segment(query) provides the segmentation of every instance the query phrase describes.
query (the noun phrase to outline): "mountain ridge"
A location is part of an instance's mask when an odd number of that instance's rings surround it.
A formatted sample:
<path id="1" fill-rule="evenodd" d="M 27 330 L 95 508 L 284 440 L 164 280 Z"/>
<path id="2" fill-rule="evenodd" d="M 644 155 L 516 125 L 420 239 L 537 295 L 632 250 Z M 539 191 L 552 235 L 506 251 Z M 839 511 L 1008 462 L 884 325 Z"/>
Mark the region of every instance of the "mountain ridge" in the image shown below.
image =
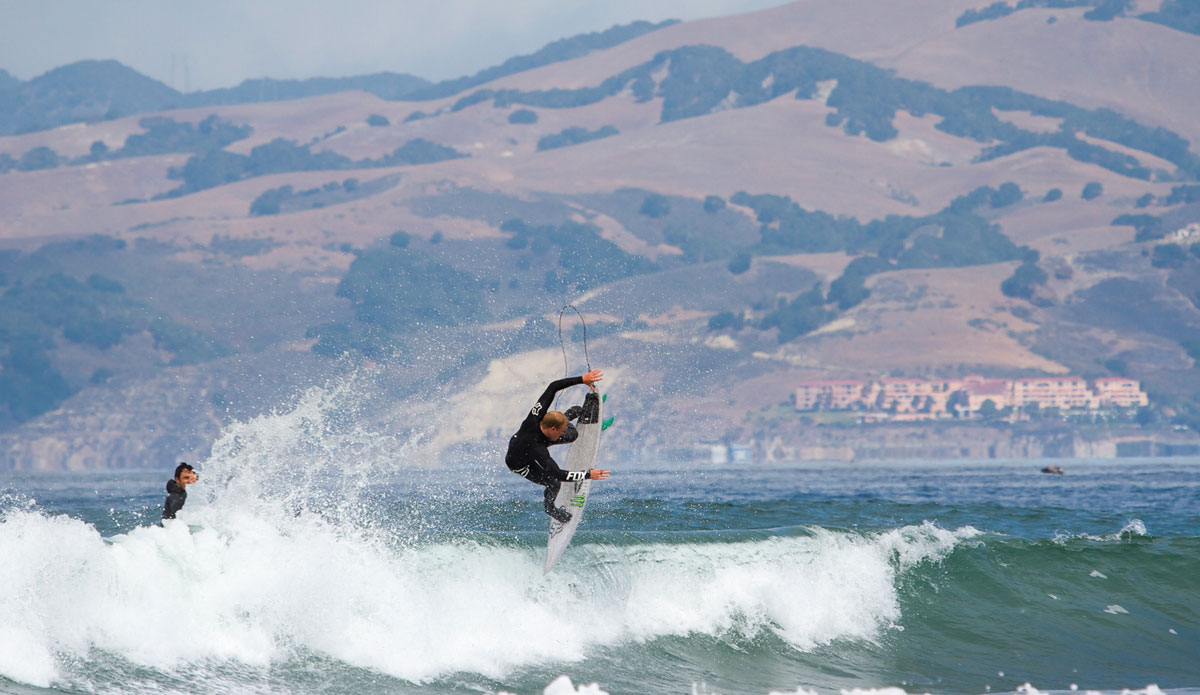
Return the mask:
<path id="1" fill-rule="evenodd" d="M 84 60 L 55 68 L 24 83 L 0 69 L 0 135 L 44 130 L 73 123 L 103 120 L 167 109 L 196 108 L 297 99 L 354 90 L 365 91 L 386 100 L 425 101 L 447 97 L 489 80 L 599 51 L 673 24 L 679 20 L 666 20 L 657 24 L 641 21 L 553 41 L 534 53 L 515 57 L 497 66 L 486 68 L 472 75 L 434 83 L 413 75 L 388 72 L 338 78 L 276 79 L 272 78 L 248 79 L 233 87 L 182 93 L 113 60 Z M 91 108 L 78 102 L 96 98 L 97 91 L 105 96 L 103 108 Z"/>
<path id="2" fill-rule="evenodd" d="M 985 57 L 1008 40 L 1050 61 L 1050 47 L 1031 48 L 1044 27 L 1083 42 L 1110 35 L 1126 80 L 1138 81 L 1132 45 L 1163 30 L 1185 38 L 1154 43 L 1153 65 L 1189 62 L 1193 36 L 1135 19 L 1085 20 L 1086 8 L 1024 12 L 955 29 L 970 1 L 902 8 L 887 4 L 856 28 L 829 19 L 870 6 L 802 1 L 773 10 L 667 26 L 605 49 L 482 84 L 477 91 L 414 104 L 350 91 L 284 102 L 178 109 L 0 139 L 0 221 L 0 301 L 29 301 L 13 291 L 57 273 L 110 288 L 174 323 L 0 325 L 0 335 L 27 336 L 40 348 L 19 354 L 12 339 L 0 345 L 0 386 L 36 389 L 57 373 L 72 393 L 23 421 L 0 405 L 0 439 L 21 444 L 8 466 L 97 465 L 68 424 L 78 416 L 100 437 L 103 409 L 137 413 L 137 394 L 160 393 L 175 373 L 190 393 L 152 421 L 178 435 L 121 447 L 123 463 L 202 449 L 222 422 L 253 417 L 299 388 L 371 374 L 362 396 L 371 426 L 416 442 L 428 461 L 489 454 L 526 398 L 558 373 L 556 307 L 573 302 L 587 316 L 591 354 L 604 356 L 615 398 L 632 412 L 657 413 L 655 425 L 634 421 L 612 433 L 614 451 L 646 458 L 693 443 L 812 439 L 841 447 L 858 436 L 862 451 L 877 451 L 896 431 L 869 426 L 834 435 L 787 407 L 789 386 L 805 379 L 969 374 L 1132 376 L 1151 392 L 1152 408 L 1072 423 L 1077 453 L 1108 451 L 1103 427 L 1158 441 L 1195 438 L 1200 392 L 1200 238 L 1171 236 L 1200 218 L 1189 138 L 1128 115 L 1148 91 L 1120 91 L 1109 74 L 1074 87 L 1099 104 L 1119 94 L 1127 105 L 1110 114 L 1002 83 L 961 89 L 924 81 L 922 70 L 967 74 L 960 61 L 938 62 L 973 41 Z M 254 160 L 257 176 L 213 179 L 218 185 L 155 201 L 198 168 L 245 161 Z M 329 162 L 375 162 L 416 141 L 469 156 L 348 169 Z M 790 34 L 855 45 L 846 55 L 802 45 L 774 46 Z M 484 404 L 468 426 L 435 426 L 459 402 Z M 996 444 L 1052 423 L 993 423 Z M 549 150 L 540 143 L 573 130 L 606 136 Z M 229 354 L 205 356 L 194 342 L 218 338 Z M 1028 453 L 1065 452 L 1059 432 Z M 871 26 L 917 27 L 870 42 Z M 680 52 L 682 40 L 699 35 L 726 39 Z M 1028 86 L 1035 77 L 1022 57 L 1011 78 Z M 956 426 L 979 428 L 973 421 L 937 425 L 949 440 Z M 1122 297 L 1139 297 L 1145 311 L 1105 309 L 1130 306 Z M 1167 111 L 1181 113 L 1194 96 L 1182 95 Z M 115 295 L 90 294 L 104 311 Z"/>

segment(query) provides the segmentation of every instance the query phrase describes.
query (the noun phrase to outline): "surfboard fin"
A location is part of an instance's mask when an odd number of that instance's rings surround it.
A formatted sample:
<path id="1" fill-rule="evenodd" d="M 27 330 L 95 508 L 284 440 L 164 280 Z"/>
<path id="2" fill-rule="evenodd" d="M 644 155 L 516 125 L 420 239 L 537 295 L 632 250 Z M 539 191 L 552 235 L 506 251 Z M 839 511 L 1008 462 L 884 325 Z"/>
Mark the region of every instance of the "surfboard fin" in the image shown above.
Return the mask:
<path id="1" fill-rule="evenodd" d="M 606 430 L 613 424 L 615 420 L 615 416 L 603 419 L 601 431 L 602 432 Z"/>

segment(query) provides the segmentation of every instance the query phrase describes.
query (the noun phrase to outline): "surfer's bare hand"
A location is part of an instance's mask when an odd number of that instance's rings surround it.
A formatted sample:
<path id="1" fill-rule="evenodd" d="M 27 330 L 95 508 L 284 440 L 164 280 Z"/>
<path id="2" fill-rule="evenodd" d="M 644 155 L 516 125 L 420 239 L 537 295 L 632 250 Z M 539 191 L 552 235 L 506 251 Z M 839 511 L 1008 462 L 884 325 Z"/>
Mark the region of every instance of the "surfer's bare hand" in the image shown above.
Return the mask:
<path id="1" fill-rule="evenodd" d="M 610 471 L 602 469 L 590 469 L 588 475 L 589 479 L 596 480 L 600 480 L 607 479 L 610 475 Z"/>
<path id="2" fill-rule="evenodd" d="M 594 384 L 603 379 L 603 372 L 598 369 L 594 369 L 583 375 L 582 380 L 584 384 L 594 389 Z"/>

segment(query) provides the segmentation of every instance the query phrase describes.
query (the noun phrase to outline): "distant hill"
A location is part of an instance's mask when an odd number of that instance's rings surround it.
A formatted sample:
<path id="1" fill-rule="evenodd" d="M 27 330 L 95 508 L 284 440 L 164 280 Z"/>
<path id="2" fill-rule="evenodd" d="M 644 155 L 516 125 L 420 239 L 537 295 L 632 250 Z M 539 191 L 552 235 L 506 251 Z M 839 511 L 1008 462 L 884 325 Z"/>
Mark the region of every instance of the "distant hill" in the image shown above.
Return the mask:
<path id="1" fill-rule="evenodd" d="M 416 90 L 405 98 L 415 100 L 430 100 L 446 97 L 500 78 L 547 65 L 580 57 L 621 44 L 653 31 L 676 24 L 679 20 L 666 20 L 656 24 L 643 21 L 634 22 L 627 25 L 616 25 L 604 31 L 583 34 L 552 42 L 533 54 L 514 57 L 497 66 L 483 70 L 473 75 L 445 81 Z"/>
<path id="2" fill-rule="evenodd" d="M 1200 36 L 1119 12 L 1102 22 L 1088 16 L 1102 4 L 1022 3 L 1021 10 L 959 26 L 957 18 L 986 6 L 979 0 L 920 3 L 802 0 L 768 10 L 666 26 L 649 24 L 569 41 L 437 89 L 398 75 L 373 75 L 355 89 L 280 103 L 268 98 L 344 86 L 341 81 L 258 82 L 213 95 L 214 103 L 0 138 L 0 467 L 130 465 L 204 447 L 222 423 L 262 413 L 299 389 L 357 374 L 355 423 L 417 444 L 429 462 L 493 453 L 530 394 L 581 358 L 583 326 L 554 324 L 567 302 L 584 313 L 590 363 L 607 369 L 606 390 L 629 417 L 606 437 L 630 459 L 692 444 L 822 441 L 857 451 L 883 451 L 881 441 L 938 442 L 997 437 L 970 451 L 1057 455 L 1069 449 L 1042 445 L 1018 422 L 961 429 L 972 421 L 858 427 L 855 413 L 797 413 L 790 401 L 800 380 L 902 377 L 1133 377 L 1150 393 L 1150 407 L 1083 416 L 1039 409 L 1040 426 L 1069 429 L 1105 446 L 1070 452 L 1117 451 L 1113 431 L 1198 440 L 1200 411 L 1200 92 L 1180 88 L 1194 71 Z M 413 84 L 429 101 L 388 100 L 362 88 L 403 91 Z M 1146 2 L 1141 7 L 1177 13 L 1177 4 Z M 471 413 L 445 427 L 446 413 Z"/>
<path id="3" fill-rule="evenodd" d="M 168 108 L 177 102 L 179 95 L 177 91 L 113 60 L 86 60 L 55 69 L 31 80 L 12 87 L 0 96 L 0 133 L 8 134 L 47 129 L 70 123 L 106 120 Z"/>
<path id="4" fill-rule="evenodd" d="M 511 58 L 502 64 L 465 77 L 433 83 L 416 76 L 389 72 L 342 78 L 312 78 L 300 80 L 261 79 L 247 80 L 236 87 L 183 94 L 113 60 L 88 60 L 55 69 L 24 83 L 0 69 L 0 135 L 46 130 L 70 123 L 107 120 L 165 109 L 286 101 L 358 89 L 388 100 L 430 100 L 451 95 L 498 78 L 606 49 L 678 22 L 669 20 L 657 24 L 641 21 L 554 41 L 532 54 Z"/>
<path id="5" fill-rule="evenodd" d="M 1083 17 L 1093 21 L 1110 21 L 1119 17 L 1131 17 L 1159 24 L 1192 34 L 1200 34 L 1200 5 L 1191 0 L 1162 0 L 1158 10 L 1153 12 L 1135 12 L 1131 10 L 1134 3 L 1129 0 L 1021 0 L 1014 6 L 1001 1 L 979 9 L 967 9 L 956 21 L 956 26 L 962 27 L 976 22 L 992 20 L 1007 16 L 1020 10 L 1039 8 L 1057 8 L 1061 9 L 1078 7 L 1089 8 Z"/>
<path id="6" fill-rule="evenodd" d="M 244 81 L 237 87 L 196 92 L 181 95 L 178 105 L 182 107 L 196 107 L 282 101 L 352 90 L 361 90 L 389 100 L 401 99 L 430 84 L 427 80 L 411 75 L 385 72 L 371 75 L 342 78 L 313 78 L 301 80 L 280 80 L 267 78 Z"/>

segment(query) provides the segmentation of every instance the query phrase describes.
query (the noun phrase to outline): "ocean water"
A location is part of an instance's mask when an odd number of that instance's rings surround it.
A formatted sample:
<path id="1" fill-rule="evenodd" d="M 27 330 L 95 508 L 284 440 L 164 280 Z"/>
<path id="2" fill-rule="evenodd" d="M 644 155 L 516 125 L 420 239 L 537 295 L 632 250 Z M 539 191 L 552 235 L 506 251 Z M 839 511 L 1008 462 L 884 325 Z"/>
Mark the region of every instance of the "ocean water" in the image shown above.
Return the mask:
<path id="1" fill-rule="evenodd" d="M 498 453 L 439 467 L 416 465 L 408 443 L 364 432 L 328 394 L 314 393 L 291 410 L 233 426 L 217 444 L 177 521 L 157 526 L 168 472 L 0 474 L 0 693 L 444 693 L 585 694 L 1042 693 L 1200 693 L 1200 460 L 1057 461 L 1066 475 L 1041 475 L 1039 462 L 901 462 L 683 467 L 616 461 L 612 479 L 595 484 L 581 529 L 554 573 L 542 576 L 547 524 L 539 488 L 504 470 Z"/>

